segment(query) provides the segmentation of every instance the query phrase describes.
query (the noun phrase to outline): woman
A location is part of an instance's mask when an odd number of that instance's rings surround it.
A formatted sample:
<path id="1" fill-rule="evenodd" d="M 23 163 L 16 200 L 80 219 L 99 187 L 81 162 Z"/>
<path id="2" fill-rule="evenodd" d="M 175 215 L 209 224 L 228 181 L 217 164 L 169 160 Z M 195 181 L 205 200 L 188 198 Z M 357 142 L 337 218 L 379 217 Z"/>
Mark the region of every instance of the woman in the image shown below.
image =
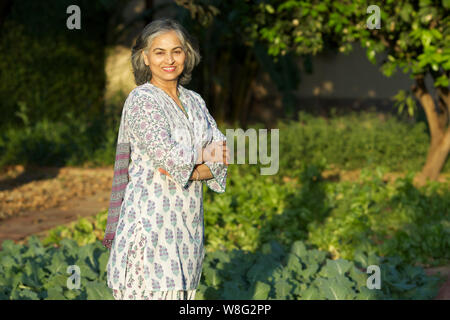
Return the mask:
<path id="1" fill-rule="evenodd" d="M 107 268 L 107 281 L 116 299 L 193 299 L 200 280 L 204 255 L 203 183 L 218 194 L 225 192 L 229 154 L 226 145 L 226 139 L 209 113 L 204 101 L 199 94 L 182 86 L 190 81 L 193 68 L 200 62 L 200 55 L 198 50 L 182 26 L 172 19 L 155 20 L 144 28 L 132 49 L 132 66 L 137 87 L 131 91 L 124 104 L 119 132 L 113 186 L 104 243 L 111 250 Z M 131 161 L 128 167 L 128 157 Z"/>

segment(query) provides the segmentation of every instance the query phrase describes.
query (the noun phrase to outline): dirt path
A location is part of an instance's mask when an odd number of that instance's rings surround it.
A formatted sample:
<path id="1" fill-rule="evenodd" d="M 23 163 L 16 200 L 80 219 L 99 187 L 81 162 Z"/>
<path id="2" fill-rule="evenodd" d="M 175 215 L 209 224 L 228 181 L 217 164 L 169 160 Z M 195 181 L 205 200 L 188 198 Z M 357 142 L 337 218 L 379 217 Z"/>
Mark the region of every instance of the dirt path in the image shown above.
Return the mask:
<path id="1" fill-rule="evenodd" d="M 108 202 L 104 199 L 110 194 L 103 191 L 91 196 L 77 198 L 66 201 L 63 206 L 59 206 L 39 211 L 29 211 L 17 216 L 13 216 L 0 222 L 0 244 L 4 240 L 9 239 L 13 240 L 17 243 L 24 243 L 25 238 L 32 235 L 40 235 L 51 229 L 61 225 L 67 224 L 77 220 L 82 217 L 92 216 L 103 210 L 107 210 Z"/>
<path id="2" fill-rule="evenodd" d="M 27 237 L 33 234 L 39 234 L 60 225 L 76 221 L 80 217 L 91 216 L 108 207 L 112 181 L 113 167 L 97 168 L 93 169 L 70 167 L 58 168 L 48 167 L 30 168 L 26 170 L 23 166 L 13 166 L 0 174 L 0 243 L 7 238 L 20 243 Z"/>

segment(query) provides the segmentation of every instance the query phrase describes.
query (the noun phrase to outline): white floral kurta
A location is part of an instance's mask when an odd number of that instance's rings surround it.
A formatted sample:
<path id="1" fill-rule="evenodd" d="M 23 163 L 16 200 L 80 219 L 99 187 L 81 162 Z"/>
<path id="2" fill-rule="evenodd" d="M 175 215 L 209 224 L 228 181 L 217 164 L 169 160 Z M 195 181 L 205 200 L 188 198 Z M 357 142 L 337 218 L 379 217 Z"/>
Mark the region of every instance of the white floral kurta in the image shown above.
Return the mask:
<path id="1" fill-rule="evenodd" d="M 189 180 L 199 156 L 197 152 L 199 146 L 206 147 L 210 142 L 227 140 L 208 111 L 204 101 L 198 93 L 178 85 L 179 98 L 187 113 L 187 117 L 173 99 L 162 89 L 148 82 L 133 89 L 127 98 L 122 112 L 126 125 L 131 147 L 131 161 L 129 167 L 129 181 L 126 188 L 117 229 L 107 266 L 107 284 L 112 289 L 125 289 L 127 265 L 131 260 L 128 255 L 136 241 L 136 237 L 142 232 L 145 238 L 142 268 L 137 268 L 140 282 L 144 281 L 146 289 L 150 291 L 191 290 L 198 288 L 205 252 L 204 245 L 203 184 L 207 185 L 213 192 L 224 193 L 226 186 L 227 166 L 221 163 L 206 163 L 214 177 L 208 180 L 198 181 Z M 170 177 L 159 172 L 157 168 L 162 168 L 168 172 Z"/>

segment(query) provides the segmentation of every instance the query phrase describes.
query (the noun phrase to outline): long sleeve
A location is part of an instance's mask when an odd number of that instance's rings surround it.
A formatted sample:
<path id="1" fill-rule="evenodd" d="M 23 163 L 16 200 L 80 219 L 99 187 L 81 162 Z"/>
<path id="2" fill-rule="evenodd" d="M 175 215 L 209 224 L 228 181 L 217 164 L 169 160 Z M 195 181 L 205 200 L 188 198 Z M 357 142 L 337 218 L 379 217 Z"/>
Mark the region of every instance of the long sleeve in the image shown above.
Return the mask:
<path id="1" fill-rule="evenodd" d="M 159 167 L 167 171 L 174 180 L 184 188 L 189 185 L 189 179 L 197 162 L 199 156 L 198 152 L 195 148 L 179 143 L 172 138 L 170 126 L 168 121 L 164 112 L 158 104 L 154 102 L 150 95 L 140 94 L 132 98 L 130 102 L 127 114 L 127 121 L 130 135 L 136 139 L 139 148 L 153 160 L 155 167 Z"/>
<path id="2" fill-rule="evenodd" d="M 220 193 L 224 193 L 226 189 L 226 185 L 227 171 L 228 166 L 223 163 L 213 162 L 205 162 L 204 164 L 209 167 L 210 170 L 213 175 L 213 179 L 206 180 L 206 185 L 213 191 Z M 205 114 L 213 132 L 212 142 L 222 141 L 226 141 L 226 137 L 218 128 L 216 122 L 209 112 L 204 101 L 197 93 L 197 97 L 200 101 Z"/>

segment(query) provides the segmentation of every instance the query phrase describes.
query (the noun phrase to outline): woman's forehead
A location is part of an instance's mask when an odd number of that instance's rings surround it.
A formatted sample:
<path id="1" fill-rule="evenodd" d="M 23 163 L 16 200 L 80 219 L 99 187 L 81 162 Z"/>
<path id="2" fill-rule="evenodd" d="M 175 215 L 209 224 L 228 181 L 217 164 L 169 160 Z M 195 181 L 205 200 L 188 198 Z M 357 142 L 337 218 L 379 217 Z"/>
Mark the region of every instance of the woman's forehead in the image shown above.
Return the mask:
<path id="1" fill-rule="evenodd" d="M 182 48 L 181 42 L 180 41 L 177 35 L 174 31 L 170 31 L 172 32 L 167 32 L 158 36 L 152 41 L 151 48 L 154 49 L 170 50 L 174 49 L 178 47 Z"/>

